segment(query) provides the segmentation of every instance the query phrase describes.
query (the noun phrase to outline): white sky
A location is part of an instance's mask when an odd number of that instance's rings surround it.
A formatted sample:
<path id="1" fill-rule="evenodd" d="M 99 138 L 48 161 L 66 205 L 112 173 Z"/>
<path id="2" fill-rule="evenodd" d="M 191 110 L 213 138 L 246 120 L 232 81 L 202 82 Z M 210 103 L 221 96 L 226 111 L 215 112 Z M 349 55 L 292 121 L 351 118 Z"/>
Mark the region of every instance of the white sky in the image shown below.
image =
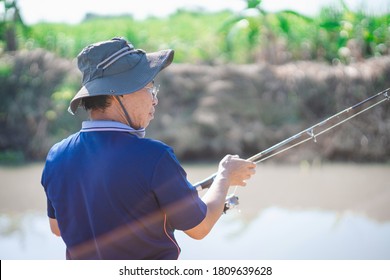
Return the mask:
<path id="1" fill-rule="evenodd" d="M 57 0 L 17 0 L 22 13 L 22 17 L 27 24 L 32 24 L 40 21 L 76 23 L 80 22 L 88 12 L 105 15 L 126 14 L 132 14 L 135 18 L 140 19 L 144 18 L 150 15 L 159 16 L 166 16 L 174 12 L 179 8 L 201 7 L 207 10 L 214 11 L 225 9 L 230 9 L 234 11 L 239 11 L 245 8 L 246 1 L 242 0 L 111 0 L 107 1 L 101 0 L 67 0 L 63 1 Z M 272 12 L 284 9 L 290 9 L 308 15 L 314 15 L 319 11 L 320 7 L 333 3 L 338 3 L 338 0 L 263 0 L 262 7 L 266 10 Z M 378 13 L 383 12 L 390 13 L 390 0 L 344 0 L 350 8 L 354 9 L 364 5 L 367 11 Z"/>

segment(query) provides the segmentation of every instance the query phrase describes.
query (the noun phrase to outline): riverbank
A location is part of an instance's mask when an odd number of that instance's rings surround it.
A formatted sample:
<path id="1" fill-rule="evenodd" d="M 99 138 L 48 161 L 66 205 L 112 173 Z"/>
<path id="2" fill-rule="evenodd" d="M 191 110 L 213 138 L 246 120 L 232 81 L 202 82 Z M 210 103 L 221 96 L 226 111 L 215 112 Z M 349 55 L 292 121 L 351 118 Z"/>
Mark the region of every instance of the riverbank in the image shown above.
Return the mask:
<path id="1" fill-rule="evenodd" d="M 299 61 L 276 65 L 266 63 L 209 65 L 203 64 L 173 64 L 158 76 L 155 83 L 162 84 L 154 120 L 147 129 L 147 137 L 160 140 L 175 148 L 175 152 L 179 159 L 190 161 L 218 160 L 228 153 L 232 153 L 247 157 L 259 152 L 373 95 L 390 87 L 390 55 L 355 62 L 347 65 L 330 65 L 322 62 Z M 69 87 L 80 84 L 80 74 L 73 61 L 60 58 L 42 49 L 29 52 L 17 52 L 11 56 L 0 57 L 0 62 L 9 66 L 9 77 L 0 83 L 9 94 L 4 101 L 4 109 L 1 113 L 0 124 L 4 128 L 0 133 L 0 161 L 15 160 L 44 160 L 50 147 L 63 138 L 79 130 L 81 120 L 88 118 L 81 108 L 74 117 L 66 112 L 69 101 L 80 86 Z M 390 162 L 390 107 L 387 101 L 328 133 L 321 135 L 312 149 L 299 147 L 294 154 L 286 153 L 274 161 L 299 163 L 302 159 L 327 161 L 374 162 Z M 56 93 L 51 91 L 60 88 Z"/>

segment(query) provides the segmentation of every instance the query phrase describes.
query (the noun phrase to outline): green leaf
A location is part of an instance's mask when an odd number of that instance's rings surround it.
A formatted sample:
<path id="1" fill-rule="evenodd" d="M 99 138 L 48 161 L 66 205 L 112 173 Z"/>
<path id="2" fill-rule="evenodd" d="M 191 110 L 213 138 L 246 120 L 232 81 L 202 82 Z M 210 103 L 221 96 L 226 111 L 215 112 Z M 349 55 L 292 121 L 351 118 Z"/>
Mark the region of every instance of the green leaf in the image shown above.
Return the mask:
<path id="1" fill-rule="evenodd" d="M 261 4 L 262 0 L 247 0 L 247 7 L 248 9 L 255 8 L 256 8 Z"/>
<path id="2" fill-rule="evenodd" d="M 324 22 L 320 24 L 320 27 L 327 29 L 332 29 L 339 28 L 341 26 L 340 22 L 330 21 L 326 22 Z"/>

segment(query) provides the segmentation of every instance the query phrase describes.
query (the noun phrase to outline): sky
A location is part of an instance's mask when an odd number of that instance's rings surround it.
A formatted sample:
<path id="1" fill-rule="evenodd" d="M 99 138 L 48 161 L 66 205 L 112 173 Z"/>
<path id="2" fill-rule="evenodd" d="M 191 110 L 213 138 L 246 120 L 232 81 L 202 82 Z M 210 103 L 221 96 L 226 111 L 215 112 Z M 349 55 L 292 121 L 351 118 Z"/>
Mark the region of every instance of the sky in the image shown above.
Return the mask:
<path id="1" fill-rule="evenodd" d="M 242 0 L 111 0 L 107 1 L 99 0 L 68 0 L 64 1 L 56 0 L 17 0 L 22 13 L 22 17 L 27 24 L 32 24 L 43 21 L 48 22 L 64 22 L 74 24 L 78 23 L 83 20 L 86 13 L 93 13 L 105 15 L 131 14 L 137 19 L 142 19 L 148 16 L 167 16 L 180 8 L 200 7 L 209 11 L 216 11 L 226 9 L 237 11 L 244 9 L 246 1 Z M 300 13 L 308 15 L 316 15 L 321 7 L 334 3 L 338 3 L 338 0 L 263 0 L 262 7 L 266 10 L 270 12 L 286 9 L 291 9 Z M 344 0 L 350 8 L 355 9 L 364 5 L 365 9 L 370 12 L 390 12 L 390 0 Z"/>

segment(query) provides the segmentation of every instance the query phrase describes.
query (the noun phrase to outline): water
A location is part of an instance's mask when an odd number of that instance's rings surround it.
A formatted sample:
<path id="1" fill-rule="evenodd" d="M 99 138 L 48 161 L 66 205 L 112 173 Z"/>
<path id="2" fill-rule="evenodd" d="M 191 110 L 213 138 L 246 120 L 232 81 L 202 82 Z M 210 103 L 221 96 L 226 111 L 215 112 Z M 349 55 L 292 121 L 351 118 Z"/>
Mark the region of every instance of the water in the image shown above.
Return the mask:
<path id="1" fill-rule="evenodd" d="M 332 260 L 347 259 L 390 259 L 390 222 L 382 224 L 351 214 L 345 214 L 342 218 L 333 212 L 311 211 L 291 211 L 279 208 L 269 208 L 262 213 L 248 225 L 238 221 L 241 214 L 236 214 L 231 217 L 223 218 L 212 233 L 202 241 L 192 241 L 182 234 L 177 237 L 183 248 L 181 259 L 291 259 L 305 260 L 316 259 Z"/>
<path id="2" fill-rule="evenodd" d="M 362 259 L 390 259 L 390 165 L 331 165 L 314 167 L 305 164 L 300 166 L 283 166 L 263 165 L 258 167 L 256 176 L 251 180 L 246 188 L 239 188 L 236 193 L 240 199 L 239 208 L 231 210 L 219 220 L 212 232 L 201 241 L 193 240 L 181 232 L 176 232 L 177 239 L 182 249 L 180 259 Z M 41 164 L 37 164 L 18 168 L 0 168 L 0 259 L 64 259 L 65 247 L 61 239 L 51 234 L 45 212 L 45 199 L 40 183 Z M 215 171 L 215 166 L 202 166 L 186 165 L 190 180 L 194 182 L 207 176 Z"/>
<path id="3" fill-rule="evenodd" d="M 28 212 L 20 215 L 8 215 L 2 214 L 0 217 L 0 259 L 21 260 L 27 260 L 36 259 L 40 260 L 59 259 L 57 260 L 65 259 L 65 246 L 61 239 L 54 236 L 49 230 L 48 219 L 44 213 L 40 212 Z"/>

